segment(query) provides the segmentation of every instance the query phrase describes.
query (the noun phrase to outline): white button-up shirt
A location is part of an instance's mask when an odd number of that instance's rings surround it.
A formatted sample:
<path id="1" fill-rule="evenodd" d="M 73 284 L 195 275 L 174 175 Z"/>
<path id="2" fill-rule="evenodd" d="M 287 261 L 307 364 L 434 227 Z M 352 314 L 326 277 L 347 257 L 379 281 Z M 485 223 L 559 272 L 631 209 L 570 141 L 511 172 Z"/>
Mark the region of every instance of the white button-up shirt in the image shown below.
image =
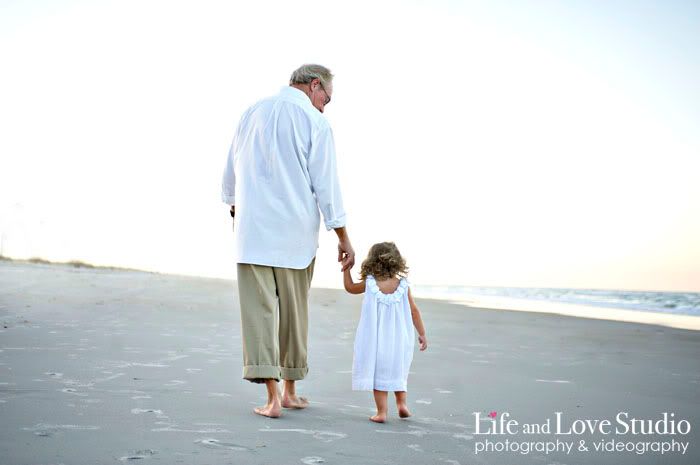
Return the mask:
<path id="1" fill-rule="evenodd" d="M 312 104 L 307 95 L 300 90 L 290 86 L 282 88 L 278 95 L 258 101 L 243 114 L 231 146 L 223 176 L 222 189 L 222 202 L 235 206 L 234 237 L 237 262 L 287 268 L 302 269 L 307 267 L 316 254 L 320 221 L 319 208 L 327 230 L 345 226 L 345 215 L 337 173 L 335 148 L 331 127 L 323 115 Z"/>

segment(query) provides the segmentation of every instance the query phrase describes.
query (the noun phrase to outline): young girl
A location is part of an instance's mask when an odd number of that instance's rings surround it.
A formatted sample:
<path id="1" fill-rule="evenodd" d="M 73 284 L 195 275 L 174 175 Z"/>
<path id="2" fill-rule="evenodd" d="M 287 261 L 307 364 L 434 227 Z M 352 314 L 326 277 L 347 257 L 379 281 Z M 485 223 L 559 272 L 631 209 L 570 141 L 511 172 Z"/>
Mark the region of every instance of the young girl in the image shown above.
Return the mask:
<path id="1" fill-rule="evenodd" d="M 412 297 L 406 277 L 408 269 L 395 244 L 391 242 L 382 242 L 372 246 L 367 257 L 361 266 L 361 282 L 354 283 L 349 269 L 344 272 L 344 284 L 346 291 L 352 294 L 359 294 L 365 292 L 360 320 L 355 337 L 352 377 L 352 390 L 373 390 L 377 413 L 369 419 L 380 424 L 386 421 L 388 391 L 394 391 L 399 415 L 403 419 L 411 415 L 406 403 L 407 378 L 413 357 L 414 343 L 414 325 L 417 332 L 421 352 L 427 348 L 427 341 L 424 327 L 419 310 Z"/>

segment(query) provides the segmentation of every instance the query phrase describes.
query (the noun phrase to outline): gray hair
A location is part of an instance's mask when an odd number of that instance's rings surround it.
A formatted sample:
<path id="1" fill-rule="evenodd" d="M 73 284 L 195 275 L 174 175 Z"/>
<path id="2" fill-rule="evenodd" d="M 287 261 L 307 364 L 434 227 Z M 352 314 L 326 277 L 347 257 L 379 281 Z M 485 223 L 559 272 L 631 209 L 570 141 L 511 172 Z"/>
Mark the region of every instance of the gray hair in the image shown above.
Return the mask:
<path id="1" fill-rule="evenodd" d="M 329 69 L 323 66 L 315 64 L 304 64 L 292 73 L 290 80 L 290 85 L 297 84 L 308 84 L 314 79 L 319 79 L 324 88 L 330 83 L 331 83 L 334 76 Z"/>

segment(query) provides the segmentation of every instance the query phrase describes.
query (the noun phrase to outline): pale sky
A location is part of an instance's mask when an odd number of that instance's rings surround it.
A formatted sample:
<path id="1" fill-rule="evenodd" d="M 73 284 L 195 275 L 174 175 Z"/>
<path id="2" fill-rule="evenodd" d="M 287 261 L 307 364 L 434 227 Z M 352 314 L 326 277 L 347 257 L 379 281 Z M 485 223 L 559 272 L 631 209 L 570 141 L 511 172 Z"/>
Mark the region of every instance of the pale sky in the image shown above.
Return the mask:
<path id="1" fill-rule="evenodd" d="M 234 278 L 233 246 L 226 206 L 220 202 L 221 173 L 238 119 L 248 105 L 279 90 L 299 64 L 317 62 L 335 73 L 333 101 L 325 110 L 334 131 L 340 176 L 351 238 L 360 262 L 373 242 L 394 240 L 409 262 L 412 283 L 700 291 L 700 60 L 700 3 L 678 1 L 360 2 L 102 1 L 13 1 L 0 3 L 0 128 L 0 230 L 3 254 L 18 258 L 39 257 L 61 261 L 73 260 L 192 275 Z M 335 234 L 323 230 L 313 285 L 338 288 L 343 283 L 335 261 Z"/>

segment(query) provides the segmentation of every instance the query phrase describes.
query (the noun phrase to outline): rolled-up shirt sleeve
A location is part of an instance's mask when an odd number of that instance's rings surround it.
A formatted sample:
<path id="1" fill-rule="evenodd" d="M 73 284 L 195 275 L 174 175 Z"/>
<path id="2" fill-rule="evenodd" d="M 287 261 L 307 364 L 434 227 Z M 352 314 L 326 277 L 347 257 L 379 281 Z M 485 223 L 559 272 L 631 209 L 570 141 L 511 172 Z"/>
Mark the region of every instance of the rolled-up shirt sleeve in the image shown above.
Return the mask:
<path id="1" fill-rule="evenodd" d="M 308 168 L 313 190 L 316 196 L 318 206 L 323 216 L 325 226 L 327 230 L 346 226 L 346 216 L 343 205 L 337 170 L 334 139 L 330 126 L 326 126 L 319 129 L 313 138 L 308 160 Z"/>
<path id="2" fill-rule="evenodd" d="M 231 205 L 235 205 L 235 187 L 236 183 L 235 168 L 235 156 L 240 128 L 240 124 L 237 132 L 233 139 L 228 155 L 225 167 L 223 172 L 222 183 L 221 198 L 224 203 Z"/>

